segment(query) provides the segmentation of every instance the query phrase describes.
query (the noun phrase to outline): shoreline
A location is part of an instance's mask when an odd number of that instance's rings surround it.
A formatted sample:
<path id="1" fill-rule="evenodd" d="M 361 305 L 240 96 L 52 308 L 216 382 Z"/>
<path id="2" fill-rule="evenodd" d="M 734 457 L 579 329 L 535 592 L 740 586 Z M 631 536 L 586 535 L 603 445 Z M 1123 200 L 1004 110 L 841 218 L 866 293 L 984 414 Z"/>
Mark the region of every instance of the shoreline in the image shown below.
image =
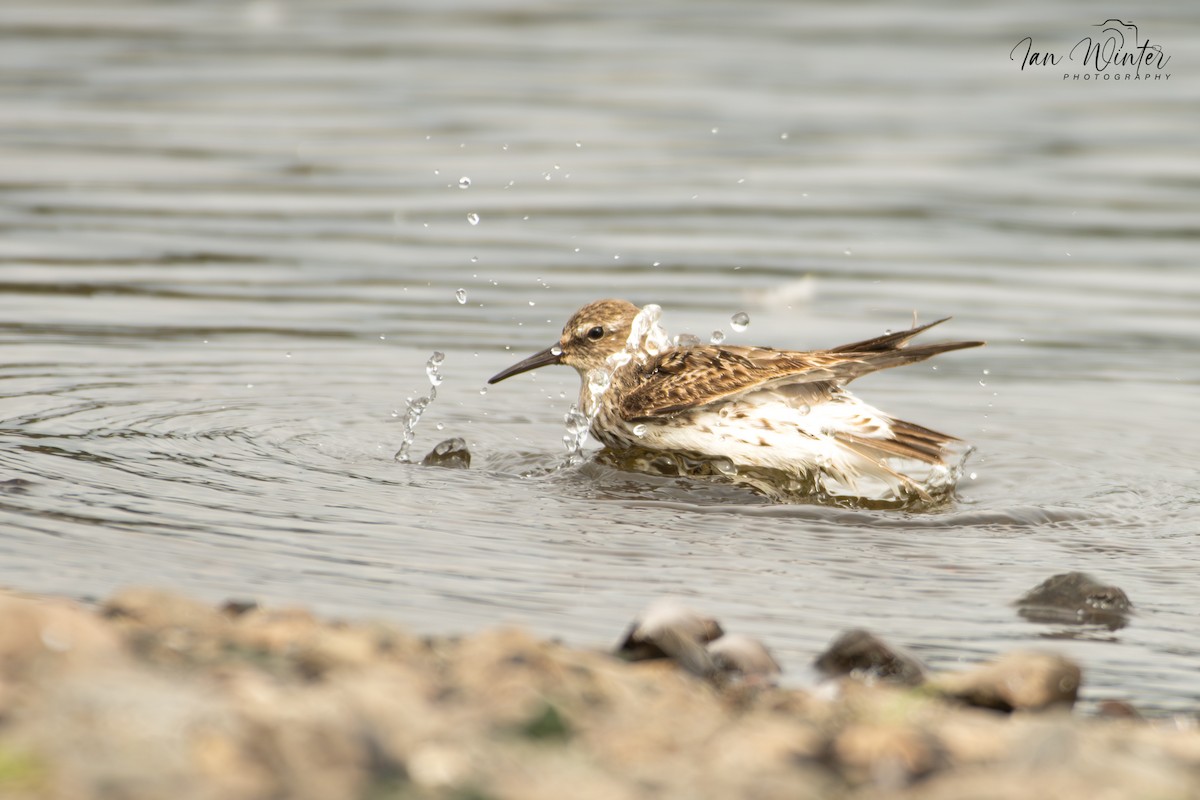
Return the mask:
<path id="1" fill-rule="evenodd" d="M 326 620 L 298 608 L 263 608 L 236 601 L 217 608 L 162 589 L 125 589 L 91 608 L 70 599 L 0 592 L 0 794 L 6 798 L 361 798 L 368 800 L 420 798 L 810 798 L 1200 798 L 1200 729 L 1193 720 L 1083 717 L 1070 713 L 1076 686 L 1063 687 L 1073 665 L 1052 657 L 1022 661 L 1019 653 L 961 673 L 934 675 L 924 682 L 839 677 L 812 691 L 779 687 L 748 672 L 714 681 L 667 658 L 630 662 L 598 650 L 569 647 L 514 628 L 487 629 L 464 636 L 416 636 L 391 623 Z M 974 707 L 984 684 L 1002 687 L 1013 713 Z"/>

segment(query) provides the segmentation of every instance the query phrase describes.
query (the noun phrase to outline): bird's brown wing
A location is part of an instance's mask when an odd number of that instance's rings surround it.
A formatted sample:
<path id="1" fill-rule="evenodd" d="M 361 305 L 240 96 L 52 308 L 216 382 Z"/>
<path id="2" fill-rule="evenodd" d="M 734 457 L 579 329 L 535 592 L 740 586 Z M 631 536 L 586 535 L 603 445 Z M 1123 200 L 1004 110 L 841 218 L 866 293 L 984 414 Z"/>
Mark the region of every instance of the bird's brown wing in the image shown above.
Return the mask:
<path id="1" fill-rule="evenodd" d="M 618 403 L 621 417 L 630 420 L 667 416 L 686 410 L 728 400 L 753 391 L 786 384 L 827 382 L 840 385 L 877 370 L 918 362 L 943 352 L 978 346 L 983 342 L 950 342 L 912 347 L 902 346 L 922 328 L 831 350 L 803 352 L 741 347 L 702 346 L 667 350 L 641 368 L 633 386 L 622 393 Z"/>
<path id="2" fill-rule="evenodd" d="M 786 376 L 796 382 L 829 381 L 836 377 L 830 366 L 831 358 L 822 352 L 802 353 L 739 347 L 710 346 L 668 350 L 642 367 L 634 385 L 620 395 L 620 415 L 629 420 L 673 415 L 681 411 L 730 399 L 765 386 Z"/>

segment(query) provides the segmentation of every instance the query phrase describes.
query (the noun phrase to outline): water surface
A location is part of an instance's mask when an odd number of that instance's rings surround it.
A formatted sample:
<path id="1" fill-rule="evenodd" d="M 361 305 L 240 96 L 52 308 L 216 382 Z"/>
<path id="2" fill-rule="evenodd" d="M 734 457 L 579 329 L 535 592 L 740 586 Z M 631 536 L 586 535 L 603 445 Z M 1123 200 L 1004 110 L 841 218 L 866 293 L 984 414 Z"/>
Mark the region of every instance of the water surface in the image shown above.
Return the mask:
<path id="1" fill-rule="evenodd" d="M 1188 3 L 1160 3 L 1141 28 L 1174 56 L 1168 82 L 1078 83 L 1016 66 L 1007 53 L 1021 36 L 1071 44 L 1097 22 L 1092 11 L 1023 3 L 949 4 L 556 4 L 345 2 L 128 2 L 109 7 L 53 0 L 0 8 L 0 480 L 0 584 L 91 598 L 128 584 L 161 584 L 214 600 L 236 594 L 447 633 L 510 621 L 584 645 L 607 646 L 650 598 L 673 593 L 720 617 L 726 628 L 763 636 L 800 684 L 814 655 L 843 628 L 865 625 L 944 669 L 1016 647 L 1054 647 L 1084 664 L 1086 703 L 1119 696 L 1154 714 L 1193 712 L 1200 697 L 1200 598 L 1194 407 L 1198 396 L 1200 163 L 1195 159 L 1200 32 Z M 967 438 L 977 446 L 953 508 L 918 515 L 768 504 L 737 489 L 621 473 L 592 461 L 562 471 L 562 417 L 578 389 L 571 370 L 541 370 L 480 392 L 488 375 L 553 342 L 565 318 L 586 301 L 613 295 L 662 304 L 671 332 L 725 332 L 730 343 L 819 348 L 952 314 L 942 336 L 987 339 L 990 346 L 863 379 L 855 391 L 893 414 Z M 1126 590 L 1138 611 L 1125 629 L 1072 629 L 1023 621 L 1009 603 L 1052 573 L 1085 570 Z M 469 472 L 395 464 L 406 398 L 428 392 L 424 363 L 434 350 L 445 352 L 444 381 L 416 431 L 417 457 L 451 435 L 466 437 L 475 458 Z M 729 325 L 736 311 L 751 316 L 744 333 Z"/>

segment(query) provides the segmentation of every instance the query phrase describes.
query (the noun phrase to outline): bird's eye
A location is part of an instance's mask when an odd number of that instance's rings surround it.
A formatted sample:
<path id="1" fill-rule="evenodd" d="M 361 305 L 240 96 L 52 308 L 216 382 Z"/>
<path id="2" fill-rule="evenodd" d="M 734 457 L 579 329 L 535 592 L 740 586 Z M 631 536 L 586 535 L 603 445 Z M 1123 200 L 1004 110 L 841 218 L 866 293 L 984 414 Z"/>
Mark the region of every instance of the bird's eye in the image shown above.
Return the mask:
<path id="1" fill-rule="evenodd" d="M 586 335 L 591 340 L 596 341 L 602 338 L 604 334 L 604 329 L 600 326 L 596 326 L 589 330 Z"/>

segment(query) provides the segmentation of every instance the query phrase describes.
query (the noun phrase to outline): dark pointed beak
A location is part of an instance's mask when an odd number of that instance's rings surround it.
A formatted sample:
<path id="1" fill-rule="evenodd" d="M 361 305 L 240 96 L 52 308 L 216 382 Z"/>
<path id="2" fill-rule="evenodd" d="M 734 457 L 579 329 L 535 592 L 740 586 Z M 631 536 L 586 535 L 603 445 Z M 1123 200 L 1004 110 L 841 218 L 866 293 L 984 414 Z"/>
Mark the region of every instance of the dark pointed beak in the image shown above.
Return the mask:
<path id="1" fill-rule="evenodd" d="M 561 364 L 561 353 L 556 346 L 536 353 L 493 376 L 486 383 L 495 384 L 512 376 L 518 374 L 545 366 Z"/>

